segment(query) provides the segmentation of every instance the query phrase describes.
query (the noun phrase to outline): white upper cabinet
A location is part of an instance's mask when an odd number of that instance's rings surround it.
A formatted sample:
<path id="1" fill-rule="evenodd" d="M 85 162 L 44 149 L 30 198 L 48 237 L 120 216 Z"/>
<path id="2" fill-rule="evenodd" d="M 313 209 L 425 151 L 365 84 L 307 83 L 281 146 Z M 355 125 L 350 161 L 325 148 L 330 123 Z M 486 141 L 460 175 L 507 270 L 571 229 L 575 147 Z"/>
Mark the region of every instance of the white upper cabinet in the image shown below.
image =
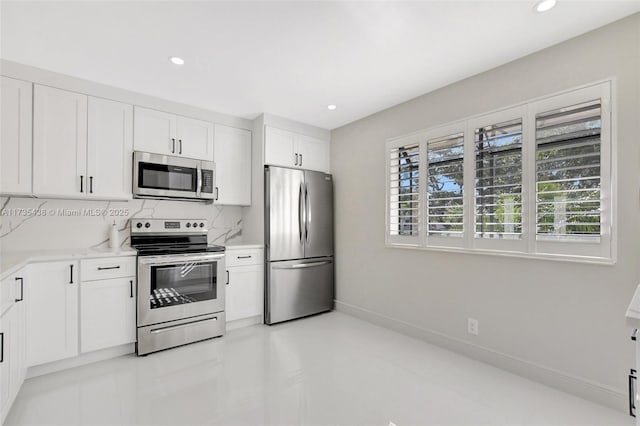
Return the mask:
<path id="1" fill-rule="evenodd" d="M 329 172 L 329 142 L 311 137 L 284 130 L 266 126 L 265 131 L 265 164 L 287 167 Z"/>
<path id="2" fill-rule="evenodd" d="M 133 107 L 130 105 L 104 99 L 89 97 L 88 102 L 88 144 L 87 155 L 88 197 L 124 199 L 130 199 L 132 195 L 132 163 L 133 141 Z"/>
<path id="3" fill-rule="evenodd" d="M 131 105 L 88 96 L 45 86 L 35 85 L 34 92 L 33 192 L 39 196 L 67 198 L 129 199 L 131 195 L 133 109 Z"/>
<path id="4" fill-rule="evenodd" d="M 177 154 L 185 157 L 201 159 L 208 161 L 213 161 L 214 153 L 214 127 L 212 123 L 178 116 L 177 121 Z"/>
<path id="5" fill-rule="evenodd" d="M 322 171 L 325 172 L 329 172 L 330 166 L 330 144 L 326 141 L 307 136 L 301 135 L 297 138 L 296 151 L 299 156 L 299 167 L 303 169 Z"/>
<path id="6" fill-rule="evenodd" d="M 271 127 L 265 127 L 265 164 L 289 167 L 296 167 L 298 162 L 298 158 L 295 153 L 295 137 L 294 133 Z"/>
<path id="7" fill-rule="evenodd" d="M 1 91 L 0 107 L 1 111 L 0 118 L 0 193 L 7 194 L 27 194 L 32 192 L 32 83 L 5 77 L 0 77 Z"/>
<path id="8" fill-rule="evenodd" d="M 135 106 L 134 139 L 134 150 L 167 155 L 184 156 L 213 162 L 213 124 L 205 121 L 193 119 L 155 110 Z"/>
<path id="9" fill-rule="evenodd" d="M 215 124 L 214 159 L 216 166 L 217 204 L 236 205 L 242 205 L 247 206 L 251 204 L 251 131 Z"/>
<path id="10" fill-rule="evenodd" d="M 86 178 L 87 116 L 87 96 L 76 93 L 40 85 L 34 85 L 33 138 L 33 192 L 37 195 L 60 197 L 70 196 L 76 197 L 86 194 L 87 185 Z"/>
<path id="11" fill-rule="evenodd" d="M 177 116 L 167 113 L 150 109 L 143 108 L 135 106 L 134 139 L 134 150 L 155 153 L 165 155 L 175 155 L 177 151 L 176 138 Z"/>

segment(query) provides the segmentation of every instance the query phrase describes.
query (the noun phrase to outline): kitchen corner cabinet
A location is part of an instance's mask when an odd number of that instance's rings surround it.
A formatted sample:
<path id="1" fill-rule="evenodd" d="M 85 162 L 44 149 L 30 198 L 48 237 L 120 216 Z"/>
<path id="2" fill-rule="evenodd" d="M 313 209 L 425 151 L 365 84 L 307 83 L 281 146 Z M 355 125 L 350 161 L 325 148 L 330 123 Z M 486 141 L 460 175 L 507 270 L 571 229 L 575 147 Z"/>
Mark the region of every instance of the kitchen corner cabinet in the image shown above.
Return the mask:
<path id="1" fill-rule="evenodd" d="M 330 147 L 329 142 L 308 136 L 268 126 L 265 126 L 265 164 L 279 166 L 320 171 L 329 173 L 330 155 Z"/>
<path id="2" fill-rule="evenodd" d="M 26 361 L 28 366 L 34 366 L 75 356 L 78 354 L 78 293 L 79 273 L 77 261 L 56 261 L 58 262 L 36 263 L 30 265 L 29 278 L 24 284 L 24 296 L 27 312 L 26 325 L 27 347 Z"/>
<path id="3" fill-rule="evenodd" d="M 225 309 L 226 321 L 228 322 L 262 315 L 264 298 L 263 294 L 264 278 L 263 253 L 263 249 L 239 249 L 227 248 L 226 254 L 227 278 Z"/>
<path id="4" fill-rule="evenodd" d="M 136 257 L 117 257 L 113 258 L 82 260 L 80 264 L 81 268 L 80 301 L 80 333 L 81 353 L 93 351 L 135 342 L 136 338 L 136 280 L 135 273 Z"/>
<path id="5" fill-rule="evenodd" d="M 134 112 L 134 150 L 166 155 L 181 156 L 209 161 L 213 161 L 214 155 L 214 128 L 213 123 L 159 111 L 135 106 Z"/>
<path id="6" fill-rule="evenodd" d="M 26 312 L 22 296 L 22 290 L 26 271 L 24 269 L 0 282 L 2 289 L 2 298 L 1 302 L 3 309 L 0 314 L 0 425 L 4 421 L 12 403 L 16 396 L 25 378 L 26 373 L 25 354 L 26 350 L 25 329 Z"/>
<path id="7" fill-rule="evenodd" d="M 216 124 L 214 128 L 214 159 L 216 167 L 216 183 L 217 191 L 216 204 L 249 206 L 251 202 L 251 131 Z"/>
<path id="8" fill-rule="evenodd" d="M 0 194 L 31 194 L 32 188 L 32 83 L 1 76 L 0 81 L 0 90 L 2 95 L 0 101 L 0 165 Z"/>
<path id="9" fill-rule="evenodd" d="M 33 191 L 35 195 L 60 198 L 101 199 L 131 199 L 131 191 L 133 106 L 46 86 L 34 85 L 33 138 Z"/>

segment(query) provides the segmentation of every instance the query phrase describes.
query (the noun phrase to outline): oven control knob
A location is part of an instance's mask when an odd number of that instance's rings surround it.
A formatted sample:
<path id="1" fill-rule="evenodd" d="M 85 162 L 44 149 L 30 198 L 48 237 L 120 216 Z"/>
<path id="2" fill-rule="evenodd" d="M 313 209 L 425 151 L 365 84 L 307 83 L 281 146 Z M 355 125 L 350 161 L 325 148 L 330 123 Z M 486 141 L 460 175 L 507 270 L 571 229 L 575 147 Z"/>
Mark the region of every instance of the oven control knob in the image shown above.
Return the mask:
<path id="1" fill-rule="evenodd" d="M 151 226 L 149 222 L 146 222 L 145 224 L 145 228 L 150 228 L 150 226 Z"/>
<path id="2" fill-rule="evenodd" d="M 194 228 L 198 226 L 199 225 L 195 222 L 194 221 L 193 226 Z"/>
<path id="3" fill-rule="evenodd" d="M 186 223 L 186 227 L 188 228 L 191 227 L 191 223 Z"/>
<path id="4" fill-rule="evenodd" d="M 201 222 L 199 225 L 202 229 L 204 227 L 204 223 Z"/>
<path id="5" fill-rule="evenodd" d="M 142 226 L 143 226 L 141 222 L 138 222 L 136 225 L 137 228 L 142 228 Z"/>

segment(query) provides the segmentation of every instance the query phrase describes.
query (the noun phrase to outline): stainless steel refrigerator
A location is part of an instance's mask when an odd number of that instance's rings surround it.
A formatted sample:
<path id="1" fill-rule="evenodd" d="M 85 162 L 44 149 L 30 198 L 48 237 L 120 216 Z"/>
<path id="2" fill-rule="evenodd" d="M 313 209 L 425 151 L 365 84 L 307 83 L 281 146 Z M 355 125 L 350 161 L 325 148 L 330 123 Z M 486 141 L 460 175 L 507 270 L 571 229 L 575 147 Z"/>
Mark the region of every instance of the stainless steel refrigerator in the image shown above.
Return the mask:
<path id="1" fill-rule="evenodd" d="M 265 323 L 272 324 L 326 311 L 333 309 L 334 291 L 333 226 L 333 184 L 331 175 L 319 172 L 268 166 L 265 170 L 265 216 L 266 270 Z"/>

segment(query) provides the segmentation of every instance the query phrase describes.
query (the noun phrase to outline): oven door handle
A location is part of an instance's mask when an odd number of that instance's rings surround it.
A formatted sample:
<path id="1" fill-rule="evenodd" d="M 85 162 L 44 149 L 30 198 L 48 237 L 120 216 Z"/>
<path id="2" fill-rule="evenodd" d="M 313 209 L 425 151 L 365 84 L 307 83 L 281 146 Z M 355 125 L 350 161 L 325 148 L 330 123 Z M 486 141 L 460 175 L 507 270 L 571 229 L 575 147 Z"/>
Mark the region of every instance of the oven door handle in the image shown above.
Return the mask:
<path id="1" fill-rule="evenodd" d="M 201 263 L 213 260 L 220 260 L 224 258 L 224 254 L 208 254 L 206 255 L 185 255 L 157 256 L 139 257 L 139 263 L 145 265 L 162 265 L 178 263 Z"/>
<path id="2" fill-rule="evenodd" d="M 155 334 L 159 333 L 166 332 L 191 326 L 200 323 L 208 321 L 218 321 L 218 316 L 210 318 L 201 319 L 173 326 L 162 327 L 150 330 L 150 333 Z"/>

